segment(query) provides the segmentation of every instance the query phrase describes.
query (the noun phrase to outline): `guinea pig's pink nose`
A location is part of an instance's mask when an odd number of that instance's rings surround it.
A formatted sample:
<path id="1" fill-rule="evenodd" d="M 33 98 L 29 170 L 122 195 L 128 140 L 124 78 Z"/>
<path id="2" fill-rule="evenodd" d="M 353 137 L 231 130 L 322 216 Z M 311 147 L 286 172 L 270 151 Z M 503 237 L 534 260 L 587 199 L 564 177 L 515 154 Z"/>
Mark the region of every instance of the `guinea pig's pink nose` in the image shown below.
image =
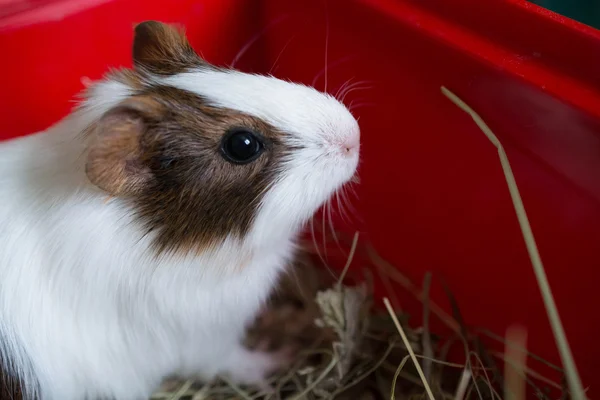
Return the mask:
<path id="1" fill-rule="evenodd" d="M 341 144 L 341 149 L 344 154 L 350 156 L 358 152 L 360 145 L 360 135 L 357 131 L 356 133 L 349 134 Z"/>

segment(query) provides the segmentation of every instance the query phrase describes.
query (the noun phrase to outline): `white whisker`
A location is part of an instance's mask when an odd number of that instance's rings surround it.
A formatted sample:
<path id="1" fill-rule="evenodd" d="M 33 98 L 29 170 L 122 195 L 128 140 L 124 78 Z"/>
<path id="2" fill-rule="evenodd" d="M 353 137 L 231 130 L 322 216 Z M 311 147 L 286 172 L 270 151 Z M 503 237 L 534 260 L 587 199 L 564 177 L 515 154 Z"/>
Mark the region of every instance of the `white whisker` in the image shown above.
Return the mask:
<path id="1" fill-rule="evenodd" d="M 339 90 L 337 94 L 336 93 L 336 97 L 339 101 L 343 102 L 346 96 L 351 92 L 355 90 L 360 90 L 369 89 L 373 87 L 370 85 L 371 81 L 362 80 L 364 81 L 357 81 L 352 83 L 345 86 L 343 90 Z"/>
<path id="2" fill-rule="evenodd" d="M 337 66 L 338 66 L 356 57 L 357 56 L 353 55 L 351 56 L 347 56 L 337 60 L 335 62 L 329 63 L 327 69 L 325 67 L 318 72 L 313 79 L 311 86 L 315 87 L 318 81 L 325 73 L 325 72 L 330 70 Z"/>
<path id="3" fill-rule="evenodd" d="M 324 88 L 323 92 L 327 94 L 328 74 L 328 58 L 329 36 L 329 17 L 327 4 L 327 0 L 324 0 L 325 9 L 326 25 L 325 49 L 325 64 L 324 69 L 325 67 L 324 82 Z"/>
<path id="4" fill-rule="evenodd" d="M 340 101 L 343 103 L 344 102 L 346 97 L 351 93 L 356 91 L 361 90 L 371 89 L 373 87 L 371 86 L 357 86 L 359 85 L 346 89 L 346 90 Z"/>
<path id="5" fill-rule="evenodd" d="M 348 107 L 351 112 L 352 112 L 360 108 L 372 106 L 373 106 L 377 105 L 375 103 L 361 102 L 356 103 L 352 102 Z"/>
<path id="6" fill-rule="evenodd" d="M 362 219 L 356 208 L 354 206 L 351 200 L 353 196 L 356 200 L 358 197 L 354 185 L 351 183 L 358 183 L 359 179 L 356 175 L 355 181 L 345 185 L 343 189 L 343 193 L 345 204 L 349 209 L 351 215 L 359 221 L 362 221 Z"/>
<path id="7" fill-rule="evenodd" d="M 277 24 L 281 22 L 287 18 L 287 15 L 283 15 L 273 21 L 269 24 L 261 31 L 252 37 L 240 50 L 231 62 L 230 67 L 233 69 L 235 65 L 253 44 L 259 39 L 270 29 Z"/>
<path id="8" fill-rule="evenodd" d="M 342 93 L 348 85 L 350 85 L 354 77 L 347 79 L 341 86 L 340 86 L 336 92 L 334 97 L 339 100 L 340 98 L 340 93 Z"/>
<path id="9" fill-rule="evenodd" d="M 321 231 L 323 247 L 323 252 L 326 260 L 328 258 L 327 249 L 326 234 L 325 236 L 326 230 L 326 213 L 327 205 L 329 204 L 329 200 L 327 200 L 322 210 L 322 220 Z"/>
<path id="10" fill-rule="evenodd" d="M 276 58 L 269 72 L 269 75 L 271 75 L 274 71 L 280 58 L 288 46 L 292 41 L 295 37 L 295 35 L 288 40 Z"/>
<path id="11" fill-rule="evenodd" d="M 311 227 L 311 231 L 312 241 L 315 248 L 315 252 L 325 268 L 326 268 L 333 278 L 336 279 L 336 275 L 332 271 L 320 252 L 315 233 L 314 228 L 314 218 L 311 218 L 310 223 Z"/>
<path id="12" fill-rule="evenodd" d="M 330 201 L 328 204 L 328 213 L 329 227 L 335 243 L 340 251 L 346 255 L 338 239 L 335 228 L 334 227 L 332 215 L 332 204 Z"/>
<path id="13" fill-rule="evenodd" d="M 335 194 L 338 207 L 338 210 L 344 222 L 345 223 L 349 224 L 350 222 L 350 218 L 346 210 L 342 201 L 340 192 L 338 189 Z"/>

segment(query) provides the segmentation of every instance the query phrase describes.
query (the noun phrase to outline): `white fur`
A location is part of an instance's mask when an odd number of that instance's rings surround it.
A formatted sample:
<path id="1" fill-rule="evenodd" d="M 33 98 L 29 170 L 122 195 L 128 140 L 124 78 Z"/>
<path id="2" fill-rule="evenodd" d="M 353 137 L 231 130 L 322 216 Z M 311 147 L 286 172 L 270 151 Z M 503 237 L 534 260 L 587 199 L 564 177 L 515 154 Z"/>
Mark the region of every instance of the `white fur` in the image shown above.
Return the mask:
<path id="1" fill-rule="evenodd" d="M 85 146 L 80 131 L 132 92 L 125 84 L 109 81 L 97 84 L 83 111 L 76 112 L 47 131 L 0 144 L 0 303 L 0 334 L 2 355 L 10 357 L 12 371 L 25 381 L 30 395 L 37 391 L 42 400 L 81 400 L 113 397 L 117 400 L 146 399 L 166 376 L 198 374 L 207 379 L 226 372 L 236 380 L 258 383 L 277 360 L 265 354 L 247 352 L 240 343 L 246 325 L 255 315 L 293 251 L 295 237 L 304 222 L 342 184 L 354 174 L 358 154 L 344 155 L 339 144 L 358 133 L 356 121 L 339 102 L 310 88 L 264 77 L 232 72 L 198 71 L 162 79 L 162 83 L 199 93 L 217 105 L 236 109 L 262 118 L 287 133 L 287 140 L 307 146 L 290 159 L 265 197 L 252 230 L 243 241 L 228 239 L 217 249 L 194 257 L 153 259 L 149 246 L 153 236 L 146 236 L 131 217 L 131 210 L 117 198 L 106 201 L 107 195 L 89 183 L 83 170 Z"/>

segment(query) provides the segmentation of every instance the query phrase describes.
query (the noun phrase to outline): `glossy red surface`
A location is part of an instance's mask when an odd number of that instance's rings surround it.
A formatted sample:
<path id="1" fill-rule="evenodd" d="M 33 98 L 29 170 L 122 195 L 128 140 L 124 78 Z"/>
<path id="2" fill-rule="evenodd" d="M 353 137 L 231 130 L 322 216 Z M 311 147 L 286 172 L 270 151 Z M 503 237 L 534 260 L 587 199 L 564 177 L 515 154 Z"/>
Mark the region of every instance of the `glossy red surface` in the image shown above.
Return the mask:
<path id="1" fill-rule="evenodd" d="M 98 78 L 110 66 L 129 65 L 132 24 L 148 18 L 185 23 L 193 44 L 211 63 L 229 63 L 252 38 L 258 38 L 236 65 L 244 71 L 273 72 L 276 76 L 304 82 L 323 89 L 326 41 L 328 66 L 327 89 L 333 93 L 347 80 L 368 81 L 369 89 L 353 91 L 345 101 L 355 106 L 364 136 L 357 206 L 361 220 L 348 229 L 359 228 L 383 255 L 418 283 L 428 269 L 449 284 L 469 325 L 485 327 L 502 336 L 508 324 L 521 323 L 529 329 L 529 348 L 554 363 L 560 363 L 495 149 L 468 117 L 440 94 L 439 86 L 446 85 L 473 106 L 491 126 L 506 147 L 584 384 L 591 385 L 590 398 L 600 393 L 595 384 L 600 373 L 600 323 L 598 287 L 600 272 L 600 32 L 518 0 L 303 0 L 183 0 L 167 3 L 156 0 L 106 0 L 88 4 L 84 10 L 79 1 L 45 1 L 38 2 L 43 9 L 0 13 L 0 51 L 3 61 L 0 65 L 0 139 L 6 139 L 43 129 L 70 111 L 72 97 L 81 87 L 81 77 Z M 420 305 L 399 289 L 401 304 L 419 320 Z M 438 284 L 434 287 L 433 298 L 443 305 L 448 304 Z M 2 2 L 4 8 L 20 2 Z"/>

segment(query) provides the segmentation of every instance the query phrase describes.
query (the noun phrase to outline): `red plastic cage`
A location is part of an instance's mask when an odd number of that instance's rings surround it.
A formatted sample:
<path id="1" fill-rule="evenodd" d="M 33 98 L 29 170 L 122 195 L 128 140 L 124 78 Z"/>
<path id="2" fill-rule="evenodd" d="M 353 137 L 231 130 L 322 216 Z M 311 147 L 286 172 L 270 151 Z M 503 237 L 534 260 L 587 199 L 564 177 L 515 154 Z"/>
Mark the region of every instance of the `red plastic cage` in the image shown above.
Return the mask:
<path id="1" fill-rule="evenodd" d="M 554 363 L 560 362 L 495 149 L 467 116 L 440 94 L 440 85 L 445 85 L 474 107 L 489 124 L 506 148 L 530 218 L 572 349 L 590 399 L 599 394 L 595 379 L 600 373 L 600 323 L 598 287 L 600 272 L 600 32 L 521 0 L 180 0 L 168 2 L 157 0 L 30 0 L 0 0 L 0 114 L 0 140 L 45 129 L 70 111 L 74 94 L 82 88 L 81 78 L 97 79 L 111 66 L 129 66 L 133 23 L 148 19 L 185 24 L 193 46 L 214 64 L 229 64 L 245 46 L 250 44 L 235 66 L 245 71 L 263 72 L 325 88 L 333 92 L 348 80 L 369 81 L 369 89 L 352 92 L 346 100 L 356 105 L 364 140 L 357 199 L 354 203 L 361 218 L 345 228 L 360 230 L 385 258 L 418 283 L 427 270 L 444 279 L 455 294 L 465 321 L 503 335 L 508 324 L 521 323 L 529 329 L 529 349 Z M 399 290 L 400 302 L 418 320 L 421 305 Z M 448 303 L 438 284 L 431 296 L 442 305 Z M 327 74 L 322 74 L 327 46 Z"/>

